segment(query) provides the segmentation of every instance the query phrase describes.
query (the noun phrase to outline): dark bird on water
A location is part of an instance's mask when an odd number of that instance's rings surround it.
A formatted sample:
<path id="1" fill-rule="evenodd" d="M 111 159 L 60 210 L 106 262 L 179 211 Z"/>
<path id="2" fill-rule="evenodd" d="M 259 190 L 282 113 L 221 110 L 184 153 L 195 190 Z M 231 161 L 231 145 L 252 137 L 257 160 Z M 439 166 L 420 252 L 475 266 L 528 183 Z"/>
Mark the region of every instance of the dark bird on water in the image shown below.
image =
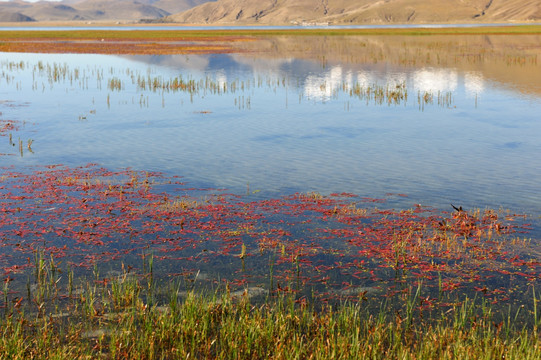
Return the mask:
<path id="1" fill-rule="evenodd" d="M 455 210 L 459 212 L 460 212 L 464 211 L 462 207 L 463 206 L 457 207 L 459 208 L 455 207 L 452 203 L 451 205 L 453 208 Z"/>

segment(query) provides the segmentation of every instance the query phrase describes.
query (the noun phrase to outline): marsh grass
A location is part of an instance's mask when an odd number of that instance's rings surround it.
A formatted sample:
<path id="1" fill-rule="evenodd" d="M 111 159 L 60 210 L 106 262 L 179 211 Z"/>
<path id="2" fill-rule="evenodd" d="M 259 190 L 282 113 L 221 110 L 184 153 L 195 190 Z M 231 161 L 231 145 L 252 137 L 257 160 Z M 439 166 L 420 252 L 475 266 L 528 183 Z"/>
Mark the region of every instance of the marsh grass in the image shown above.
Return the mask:
<path id="1" fill-rule="evenodd" d="M 36 284 L 32 303 L 25 307 L 10 297 L 9 285 L 4 285 L 4 315 L 0 320 L 0 358 L 20 359 L 37 358 L 136 358 L 141 359 L 170 358 L 255 359 L 267 358 L 280 359 L 312 358 L 317 359 L 407 359 L 460 359 L 464 358 L 487 359 L 539 359 L 541 352 L 537 311 L 532 312 L 534 327 L 524 326 L 509 314 L 507 321 L 499 321 L 495 309 L 485 302 L 467 298 L 448 307 L 424 313 L 419 310 L 422 288 L 420 284 L 399 299 L 398 307 L 387 301 L 372 306 L 364 301 L 320 305 L 297 299 L 292 294 L 270 295 L 260 302 L 250 297 L 250 289 L 246 288 L 242 296 L 233 296 L 228 287 L 210 293 L 182 292 L 180 285 L 157 288 L 153 280 L 153 255 L 144 256 L 145 273 L 137 278 L 123 268 L 122 274 L 107 281 L 88 280 L 80 282 L 73 296 L 63 296 L 57 286 L 60 272 L 53 259 L 46 259 L 38 252 L 34 272 Z M 534 303 L 538 296 L 533 288 Z"/>
<path id="2" fill-rule="evenodd" d="M 134 92 L 139 95 L 139 102 L 132 96 L 132 103 L 138 103 L 140 107 L 150 107 L 150 96 L 156 95 L 160 96 L 161 107 L 165 107 L 165 94 L 189 94 L 191 103 L 196 98 L 203 99 L 210 95 L 215 96 L 231 96 L 234 106 L 240 110 L 252 110 L 252 95 L 255 89 L 275 91 L 282 89 L 286 91 L 292 87 L 299 91 L 299 104 L 304 99 L 325 101 L 329 98 L 337 98 L 341 96 L 348 96 L 367 105 L 388 106 L 408 105 L 408 83 L 391 81 L 384 84 L 372 83 L 366 84 L 350 79 L 344 79 L 336 83 L 328 83 L 324 79 L 315 80 L 314 86 L 317 90 L 313 93 L 305 93 L 304 85 L 287 76 L 259 76 L 253 78 L 224 80 L 208 75 L 198 78 L 185 77 L 181 75 L 171 77 L 157 76 L 128 68 L 120 72 L 115 68 L 106 69 L 95 67 L 72 67 L 65 63 L 45 63 L 41 61 L 34 64 L 24 62 L 2 61 L 0 67 L 0 81 L 5 79 L 8 84 L 9 72 L 20 73 L 24 71 L 32 73 L 32 91 L 50 89 L 67 85 L 74 87 L 78 86 L 82 90 L 88 90 L 88 84 L 95 80 L 97 89 L 111 91 L 106 96 L 107 109 L 111 107 L 111 98 L 121 94 Z M 437 105 L 442 108 L 451 108 L 454 104 L 453 94 L 449 92 L 431 91 L 418 92 L 417 100 L 410 96 L 409 103 L 417 105 L 421 111 L 427 106 Z M 13 121 L 1 121 L 0 126 L 0 134 L 18 130 Z M 95 115 L 96 111 L 92 110 L 87 114 L 78 115 L 79 121 L 88 120 L 90 115 Z M 203 114 L 212 113 L 208 110 L 197 112 Z"/>
<path id="3" fill-rule="evenodd" d="M 498 26 L 447 28 L 387 28 L 365 29 L 308 29 L 304 28 L 294 29 L 250 29 L 244 30 L 240 29 L 194 30 L 155 30 L 151 31 L 145 30 L 76 30 L 64 31 L 60 30 L 34 31 L 1 31 L 0 40 L 23 39 L 50 39 L 54 40 L 75 39 L 86 40 L 90 39 L 121 40 L 165 40 L 188 41 L 192 39 L 199 39 L 214 40 L 222 38 L 237 37 L 281 36 L 290 35 L 306 35 L 310 36 L 317 35 L 335 36 L 352 35 L 446 35 L 469 34 L 483 35 L 488 34 L 541 34 L 541 25 L 518 25 L 514 26 Z"/>

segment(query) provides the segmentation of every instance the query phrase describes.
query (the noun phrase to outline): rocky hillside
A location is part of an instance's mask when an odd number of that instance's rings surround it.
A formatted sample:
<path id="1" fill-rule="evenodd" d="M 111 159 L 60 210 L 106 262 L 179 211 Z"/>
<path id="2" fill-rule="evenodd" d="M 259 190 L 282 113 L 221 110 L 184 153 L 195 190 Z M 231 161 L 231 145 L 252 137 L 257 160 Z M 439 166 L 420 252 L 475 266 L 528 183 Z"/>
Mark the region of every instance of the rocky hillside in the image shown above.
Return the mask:
<path id="1" fill-rule="evenodd" d="M 247 24 L 280 25 L 286 24 L 368 24 L 413 23 L 507 22 L 541 21 L 541 0 L 65 0 L 57 2 L 41 1 L 34 3 L 17 0 L 0 2 L 0 21 L 19 21 L 126 20 L 131 21 L 161 19 L 165 21 L 189 24 L 220 24 L 224 25 Z"/>
<path id="2" fill-rule="evenodd" d="M 287 24 L 318 23 L 343 24 L 425 23 L 472 22 L 487 22 L 530 21 L 541 20 L 541 1 L 537 0 L 219 0 L 215 2 L 206 3 L 183 12 L 167 17 L 172 21 L 184 23 L 215 24 Z"/>

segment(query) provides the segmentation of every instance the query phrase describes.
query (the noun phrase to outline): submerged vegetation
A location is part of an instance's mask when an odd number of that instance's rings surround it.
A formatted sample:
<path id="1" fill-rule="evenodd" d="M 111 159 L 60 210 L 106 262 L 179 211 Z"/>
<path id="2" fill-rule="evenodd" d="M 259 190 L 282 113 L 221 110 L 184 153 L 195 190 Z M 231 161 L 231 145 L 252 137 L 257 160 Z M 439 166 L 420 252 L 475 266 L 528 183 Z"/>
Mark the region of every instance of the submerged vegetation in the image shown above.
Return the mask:
<path id="1" fill-rule="evenodd" d="M 41 355 L 58 356 L 154 357 L 253 358 L 344 357 L 400 358 L 407 356 L 430 359 L 468 356 L 534 359 L 540 355 L 539 330 L 541 315 L 538 310 L 540 269 L 538 242 L 522 236 L 530 228 L 525 217 L 501 210 L 466 211 L 457 206 L 449 212 L 423 207 L 402 211 L 378 208 L 386 199 L 361 198 L 352 194 L 297 194 L 279 199 L 256 199 L 252 193 L 240 197 L 210 189 L 195 189 L 162 174 L 130 171 L 114 172 L 91 165 L 80 168 L 51 167 L 27 173 L 5 171 L 0 188 L 0 214 L 4 284 L 0 302 L 4 316 L 1 322 L 3 352 L 15 358 Z"/>
<path id="2" fill-rule="evenodd" d="M 253 194 L 242 196 L 188 187 L 176 179 L 168 179 L 159 174 L 132 171 L 114 172 L 90 165 L 73 169 L 58 166 L 29 173 L 5 172 L 2 180 L 0 218 L 3 253 L 1 257 L 6 278 L 18 280 L 28 267 L 35 267 L 31 260 L 38 254 L 46 259 L 66 259 L 71 269 L 91 269 L 95 266 L 111 271 L 122 262 L 132 264 L 141 253 L 152 254 L 154 267 L 167 279 L 172 273 L 185 279 L 200 276 L 198 283 L 204 288 L 211 289 L 225 281 L 235 288 L 250 286 L 267 287 L 267 291 L 292 294 L 317 301 L 352 300 L 367 297 L 395 296 L 410 292 L 412 287 L 421 287 L 426 306 L 434 309 L 439 301 L 448 304 L 460 298 L 459 292 L 478 293 L 493 303 L 505 302 L 519 307 L 530 299 L 531 289 L 539 279 L 540 266 L 537 241 L 519 236 L 530 227 L 522 216 L 501 210 L 465 211 L 460 209 L 449 212 L 423 207 L 400 211 L 361 206 L 386 201 L 382 199 L 359 198 L 352 194 L 297 194 L 277 199 L 252 199 Z"/>

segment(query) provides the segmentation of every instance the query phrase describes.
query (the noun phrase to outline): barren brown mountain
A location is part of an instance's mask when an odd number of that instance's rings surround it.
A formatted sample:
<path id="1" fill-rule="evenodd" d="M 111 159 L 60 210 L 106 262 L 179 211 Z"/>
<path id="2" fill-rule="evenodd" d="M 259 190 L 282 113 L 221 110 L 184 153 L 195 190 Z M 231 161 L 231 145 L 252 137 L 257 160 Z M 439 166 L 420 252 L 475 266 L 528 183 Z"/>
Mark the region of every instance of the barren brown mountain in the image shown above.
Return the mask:
<path id="1" fill-rule="evenodd" d="M 149 4 L 153 6 L 164 10 L 172 14 L 184 11 L 204 3 L 211 1 L 216 1 L 214 0 L 149 0 Z"/>
<path id="2" fill-rule="evenodd" d="M 220 24 L 224 25 L 243 24 L 257 24 L 270 25 L 314 23 L 329 24 L 445 23 L 486 22 L 518 22 L 541 21 L 541 0 L 216 0 L 66 0 L 58 2 L 41 1 L 34 3 L 16 0 L 0 3 L 0 20 L 14 21 L 119 20 L 162 19 L 166 21 L 190 24 Z"/>
<path id="3" fill-rule="evenodd" d="M 26 15 L 21 14 L 20 12 L 4 11 L 0 11 L 0 22 L 28 22 L 35 21 L 34 19 Z"/>
<path id="4" fill-rule="evenodd" d="M 98 13 L 102 15 L 95 18 L 103 18 L 120 20 L 133 19 L 153 19 L 162 17 L 168 15 L 166 11 L 150 5 L 144 4 L 135 0 L 86 0 L 75 4 L 72 6 L 87 13 Z"/>
<path id="5" fill-rule="evenodd" d="M 161 18 L 172 13 L 152 5 L 144 0 L 139 1 L 133 0 L 89 0 L 50 2 L 51 1 L 41 1 L 33 3 L 16 0 L 18 1 L 0 2 L 0 13 L 5 14 L 2 18 L 6 21 L 22 21 L 27 17 L 40 21 L 58 21 L 81 20 L 129 20 L 152 19 Z M 193 0 L 179 0 L 178 3 L 183 3 L 194 4 Z M 16 16 L 12 14 L 18 14 L 23 16 Z M 177 7 L 174 11 L 179 11 Z"/>
<path id="6" fill-rule="evenodd" d="M 20 12 L 38 21 L 48 20 L 52 21 L 65 20 L 92 19 L 95 18 L 95 14 L 86 14 L 77 10 L 71 6 L 60 3 L 52 2 L 46 2 L 42 1 L 22 9 Z"/>
<path id="7" fill-rule="evenodd" d="M 181 13 L 167 17 L 172 21 L 186 23 L 230 24 L 282 24 L 301 23 L 361 24 L 370 23 L 378 24 L 391 23 L 435 23 L 464 22 L 503 22 L 514 21 L 519 22 L 541 20 L 541 0 L 219 0 L 215 2 L 206 3 Z"/>

